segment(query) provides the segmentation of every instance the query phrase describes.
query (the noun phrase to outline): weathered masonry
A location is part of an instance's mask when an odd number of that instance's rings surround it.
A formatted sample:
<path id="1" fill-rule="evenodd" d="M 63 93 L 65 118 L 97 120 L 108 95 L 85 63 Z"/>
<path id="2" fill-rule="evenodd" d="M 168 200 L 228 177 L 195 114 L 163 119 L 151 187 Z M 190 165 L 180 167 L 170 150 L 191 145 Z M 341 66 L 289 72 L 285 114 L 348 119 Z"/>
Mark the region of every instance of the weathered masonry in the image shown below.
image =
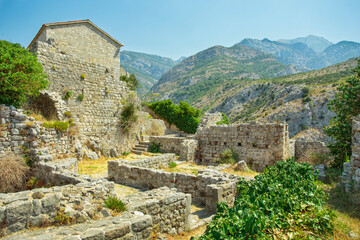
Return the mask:
<path id="1" fill-rule="evenodd" d="M 220 154 L 227 148 L 233 148 L 239 155 L 239 159 L 247 162 L 251 169 L 258 171 L 264 171 L 268 165 L 273 165 L 276 161 L 283 160 L 289 157 L 289 140 L 287 124 L 259 124 L 251 122 L 252 123 L 247 124 L 212 126 L 197 129 L 197 136 L 199 143 L 198 162 L 201 164 L 215 164 L 217 159 L 220 159 Z"/>
<path id="2" fill-rule="evenodd" d="M 50 85 L 48 91 L 57 93 L 64 99 L 66 107 L 70 111 L 79 131 L 80 140 L 83 144 L 90 137 L 99 139 L 104 148 L 115 147 L 120 151 L 126 151 L 135 143 L 140 127 L 135 125 L 133 133 L 124 133 L 119 129 L 120 113 L 125 104 L 133 102 L 137 107 L 141 103 L 135 92 L 129 90 L 124 82 L 119 80 L 121 74 L 126 74 L 120 64 L 120 49 L 123 45 L 88 20 L 63 22 L 44 24 L 29 46 L 30 51 L 37 54 L 38 59 L 42 64 L 49 77 Z M 51 107 L 52 99 L 44 98 L 46 108 Z M 61 119 L 63 113 L 59 112 L 56 116 Z M 38 106 L 43 105 L 38 102 Z"/>

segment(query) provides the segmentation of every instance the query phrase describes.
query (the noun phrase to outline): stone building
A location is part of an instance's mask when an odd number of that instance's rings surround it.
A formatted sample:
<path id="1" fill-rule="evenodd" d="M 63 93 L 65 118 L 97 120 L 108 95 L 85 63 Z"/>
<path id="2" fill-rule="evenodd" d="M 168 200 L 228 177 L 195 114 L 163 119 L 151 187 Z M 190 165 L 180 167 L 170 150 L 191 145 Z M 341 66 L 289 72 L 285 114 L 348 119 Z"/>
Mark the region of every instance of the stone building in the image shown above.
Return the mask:
<path id="1" fill-rule="evenodd" d="M 131 131 L 125 132 L 119 127 L 121 111 L 126 104 L 133 103 L 137 106 L 141 103 L 135 92 L 128 89 L 125 83 L 119 80 L 120 76 L 126 73 L 120 64 L 120 50 L 123 45 L 94 24 L 89 20 L 62 22 L 44 24 L 28 47 L 30 51 L 37 54 L 38 61 L 42 64 L 49 77 L 50 84 L 47 92 L 54 92 L 60 96 L 60 100 L 55 100 L 45 93 L 36 105 L 45 113 L 54 112 L 61 121 L 64 117 L 64 112 L 69 112 L 65 115 L 70 116 L 78 128 L 79 139 L 83 144 L 89 139 L 96 139 L 104 149 L 112 147 L 116 147 L 118 151 L 125 151 L 135 144 L 139 136 L 140 127 L 141 123 L 136 123 Z M 59 106 L 66 106 L 62 109 L 51 111 L 47 108 Z M 65 104 L 59 104 L 62 98 Z"/>

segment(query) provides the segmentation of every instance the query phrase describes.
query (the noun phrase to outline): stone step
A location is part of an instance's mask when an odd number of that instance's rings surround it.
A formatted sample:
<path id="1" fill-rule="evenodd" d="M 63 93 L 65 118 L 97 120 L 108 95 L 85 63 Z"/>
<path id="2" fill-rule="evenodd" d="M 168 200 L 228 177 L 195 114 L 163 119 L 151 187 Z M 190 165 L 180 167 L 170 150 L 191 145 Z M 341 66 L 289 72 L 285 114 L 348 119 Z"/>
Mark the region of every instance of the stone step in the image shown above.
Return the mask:
<path id="1" fill-rule="evenodd" d="M 142 146 L 147 147 L 151 145 L 147 143 L 146 143 L 139 143 L 135 146 Z"/>
<path id="2" fill-rule="evenodd" d="M 136 154 L 141 155 L 144 151 L 133 150 L 132 148 L 131 152 Z"/>
<path id="3" fill-rule="evenodd" d="M 132 150 L 143 151 L 144 152 L 148 150 L 148 148 L 146 147 L 141 147 L 135 146 L 137 147 L 132 148 Z"/>

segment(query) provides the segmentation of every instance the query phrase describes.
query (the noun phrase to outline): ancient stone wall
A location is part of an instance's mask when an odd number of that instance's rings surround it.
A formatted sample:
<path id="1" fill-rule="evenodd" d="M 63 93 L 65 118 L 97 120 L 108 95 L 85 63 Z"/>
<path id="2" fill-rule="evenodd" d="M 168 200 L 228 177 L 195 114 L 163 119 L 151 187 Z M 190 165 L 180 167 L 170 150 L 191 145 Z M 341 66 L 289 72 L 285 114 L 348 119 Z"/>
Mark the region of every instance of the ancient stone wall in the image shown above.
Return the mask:
<path id="1" fill-rule="evenodd" d="M 237 190 L 236 183 L 238 180 L 238 176 L 228 174 L 215 171 L 199 171 L 199 175 L 196 176 L 191 174 L 174 172 L 172 173 L 161 170 L 145 168 L 129 165 L 132 163 L 126 164 L 115 160 L 115 161 L 108 161 L 108 177 L 117 183 L 140 188 L 149 188 L 151 189 L 163 187 L 174 188 L 181 192 L 191 194 L 192 200 L 198 202 L 205 204 L 207 209 L 211 211 L 216 210 L 216 203 L 222 201 L 227 202 L 230 206 L 234 202 Z"/>
<path id="2" fill-rule="evenodd" d="M 289 155 L 288 130 L 286 124 L 264 124 L 250 123 L 248 124 L 213 126 L 202 128 L 197 129 L 197 138 L 199 145 L 198 163 L 209 165 L 216 164 L 215 160 L 220 159 L 220 154 L 227 148 L 233 148 L 238 154 L 240 160 L 244 160 L 250 167 L 252 169 L 258 171 L 264 171 L 268 165 L 272 165 L 277 161 L 285 160 Z"/>
<path id="3" fill-rule="evenodd" d="M 190 229 L 191 196 L 166 187 L 160 188 L 145 192 L 141 192 L 129 195 L 121 199 L 126 205 L 129 211 L 139 211 L 152 217 L 153 230 L 157 232 L 168 233 L 172 235 L 175 235 Z"/>
<path id="4" fill-rule="evenodd" d="M 42 122 L 35 121 L 35 119 L 24 114 L 21 109 L 17 109 L 11 106 L 0 105 L 0 157 L 6 156 L 9 152 L 13 152 L 17 154 L 20 154 L 26 151 L 30 152 L 32 150 L 40 149 L 44 147 L 49 147 L 50 154 L 62 155 L 71 154 L 71 146 L 73 139 L 69 130 L 63 132 L 56 130 L 53 128 L 45 128 Z"/>
<path id="5" fill-rule="evenodd" d="M 140 127 L 143 119 L 139 118 L 129 131 L 125 131 L 119 126 L 121 119 L 120 114 L 126 104 L 135 103 L 135 108 L 139 108 L 140 102 L 135 92 L 129 90 L 124 82 L 120 81 L 116 69 L 121 66 L 108 65 L 106 61 L 99 60 L 89 61 L 82 55 L 86 49 L 81 49 L 81 54 L 76 52 L 63 50 L 62 45 L 63 38 L 55 39 L 55 40 L 46 42 L 38 41 L 33 44 L 31 51 L 37 54 L 38 59 L 42 64 L 49 77 L 50 84 L 49 91 L 58 92 L 63 98 L 67 94 L 71 93 L 71 97 L 65 100 L 74 121 L 78 127 L 81 144 L 84 144 L 90 137 L 99 139 L 104 149 L 115 147 L 119 152 L 128 151 L 132 146 L 136 144 L 140 137 Z"/>
<path id="6" fill-rule="evenodd" d="M 201 128 L 205 127 L 214 126 L 218 125 L 216 123 L 222 120 L 222 114 L 218 112 L 214 113 L 205 113 L 201 119 L 201 121 L 199 125 L 199 129 L 201 126 Z"/>
<path id="7" fill-rule="evenodd" d="M 306 162 L 312 164 L 318 164 L 322 163 L 316 161 L 320 161 L 320 155 L 325 155 L 329 153 L 329 150 L 324 142 L 314 141 L 300 141 L 296 140 L 295 143 L 295 155 L 294 155 L 297 162 L 305 163 Z"/>
<path id="8" fill-rule="evenodd" d="M 357 189 L 360 189 L 360 117 L 355 117 L 352 123 L 352 155 L 349 162 L 344 163 L 344 170 L 342 176 L 345 184 L 346 190 L 350 190 L 352 186 L 353 187 Z"/>
<path id="9" fill-rule="evenodd" d="M 122 164 L 127 164 L 132 166 L 136 166 L 146 168 L 157 168 L 161 166 L 168 166 L 170 162 L 174 162 L 176 160 L 175 158 L 175 154 L 167 153 L 169 154 L 163 154 L 158 156 L 150 157 L 138 160 L 136 160 L 129 162 L 129 160 L 122 160 L 120 159 L 115 161 L 117 161 Z"/>
<path id="10" fill-rule="evenodd" d="M 157 144 L 161 144 L 160 147 L 160 151 L 166 153 L 175 153 L 176 155 L 180 155 L 180 149 L 182 141 L 183 141 L 187 138 L 183 137 L 171 137 L 166 135 L 164 136 L 150 136 L 149 139 L 150 142 L 153 142 Z"/>

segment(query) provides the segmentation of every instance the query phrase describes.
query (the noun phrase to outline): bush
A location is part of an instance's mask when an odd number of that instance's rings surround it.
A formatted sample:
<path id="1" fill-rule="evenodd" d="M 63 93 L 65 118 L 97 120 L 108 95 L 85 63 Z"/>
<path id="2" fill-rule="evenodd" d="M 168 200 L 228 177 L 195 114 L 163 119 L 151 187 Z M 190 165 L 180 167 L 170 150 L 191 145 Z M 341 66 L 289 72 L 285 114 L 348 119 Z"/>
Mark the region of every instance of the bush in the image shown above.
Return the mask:
<path id="1" fill-rule="evenodd" d="M 226 148 L 221 154 L 221 158 L 216 161 L 221 164 L 233 164 L 239 161 L 239 158 L 237 153 L 234 149 L 230 148 Z"/>
<path id="2" fill-rule="evenodd" d="M 0 192 L 2 193 L 13 192 L 21 190 L 25 187 L 27 178 L 29 173 L 29 168 L 26 164 L 22 157 L 18 155 L 10 155 L 0 159 Z"/>
<path id="3" fill-rule="evenodd" d="M 120 126 L 124 131 L 128 131 L 131 127 L 137 120 L 138 116 L 136 115 L 135 114 L 135 104 L 133 103 L 127 103 L 124 107 L 121 113 L 121 121 Z"/>
<path id="4" fill-rule="evenodd" d="M 77 100 L 82 101 L 83 101 L 84 97 L 84 94 L 81 94 L 77 96 Z"/>
<path id="5" fill-rule="evenodd" d="M 56 121 L 54 122 L 44 122 L 43 125 L 45 128 L 55 128 L 57 130 L 62 131 L 66 131 L 69 127 L 69 122 Z"/>
<path id="6" fill-rule="evenodd" d="M 302 101 L 304 103 L 306 103 L 311 102 L 311 98 L 309 97 L 305 97 L 307 98 L 303 98 Z"/>
<path id="7" fill-rule="evenodd" d="M 161 150 L 160 149 L 162 145 L 161 143 L 157 143 L 153 141 L 150 143 L 150 147 L 149 151 L 153 153 L 161 153 Z"/>
<path id="8" fill-rule="evenodd" d="M 174 105 L 170 99 L 166 100 L 160 101 L 148 104 L 148 107 L 152 109 L 158 115 L 169 123 L 175 125 L 178 129 L 187 133 L 195 133 L 198 126 L 200 122 L 200 110 L 196 109 L 188 104 L 184 102 L 180 101 L 178 105 Z"/>
<path id="9" fill-rule="evenodd" d="M 74 220 L 73 218 L 66 213 L 65 214 L 65 210 L 66 209 L 62 208 L 61 209 L 57 211 L 55 218 L 56 223 L 59 225 L 69 224 L 73 222 Z"/>
<path id="10" fill-rule="evenodd" d="M 268 167 L 264 173 L 255 177 L 255 181 L 249 181 L 241 180 L 238 184 L 238 196 L 232 208 L 228 207 L 225 203 L 218 204 L 218 211 L 204 233 L 200 238 L 201 240 L 210 239 L 329 239 L 327 236 L 331 234 L 334 226 L 332 222 L 334 215 L 331 211 L 324 208 L 326 196 L 322 188 L 316 185 L 317 174 L 313 174 L 313 168 L 308 164 L 297 164 L 293 158 L 283 162 L 277 162 L 276 165 Z"/>
<path id="11" fill-rule="evenodd" d="M 217 122 L 216 121 L 216 125 L 220 125 L 224 124 L 229 125 L 229 120 L 226 114 L 224 113 L 222 113 L 222 120 Z"/>
<path id="12" fill-rule="evenodd" d="M 309 87 L 305 87 L 303 88 L 302 89 L 302 97 L 304 98 L 308 96 L 310 91 Z"/>
<path id="13" fill-rule="evenodd" d="M 170 168 L 174 168 L 178 165 L 174 162 L 170 162 L 169 165 Z"/>
<path id="14" fill-rule="evenodd" d="M 0 41 L 0 103 L 8 105 L 14 105 L 15 107 L 19 107 L 26 102 L 29 96 L 37 97 L 40 91 L 46 88 L 48 84 L 47 77 L 44 73 L 41 63 L 39 63 L 34 55 L 26 50 L 18 44 L 14 44 L 6 41 Z"/>
<path id="15" fill-rule="evenodd" d="M 121 76 L 120 79 L 122 81 L 126 82 L 127 86 L 130 90 L 135 91 L 139 86 L 139 81 L 137 80 L 135 75 L 134 74 L 130 74 L 130 77 L 125 76 Z"/>
<path id="16" fill-rule="evenodd" d="M 117 212 L 120 213 L 127 210 L 125 204 L 118 198 L 114 196 L 109 196 L 104 202 L 104 207 L 108 208 Z"/>
<path id="17" fill-rule="evenodd" d="M 71 98 L 73 94 L 73 92 L 71 91 L 67 91 L 63 97 L 63 100 L 67 100 Z"/>

